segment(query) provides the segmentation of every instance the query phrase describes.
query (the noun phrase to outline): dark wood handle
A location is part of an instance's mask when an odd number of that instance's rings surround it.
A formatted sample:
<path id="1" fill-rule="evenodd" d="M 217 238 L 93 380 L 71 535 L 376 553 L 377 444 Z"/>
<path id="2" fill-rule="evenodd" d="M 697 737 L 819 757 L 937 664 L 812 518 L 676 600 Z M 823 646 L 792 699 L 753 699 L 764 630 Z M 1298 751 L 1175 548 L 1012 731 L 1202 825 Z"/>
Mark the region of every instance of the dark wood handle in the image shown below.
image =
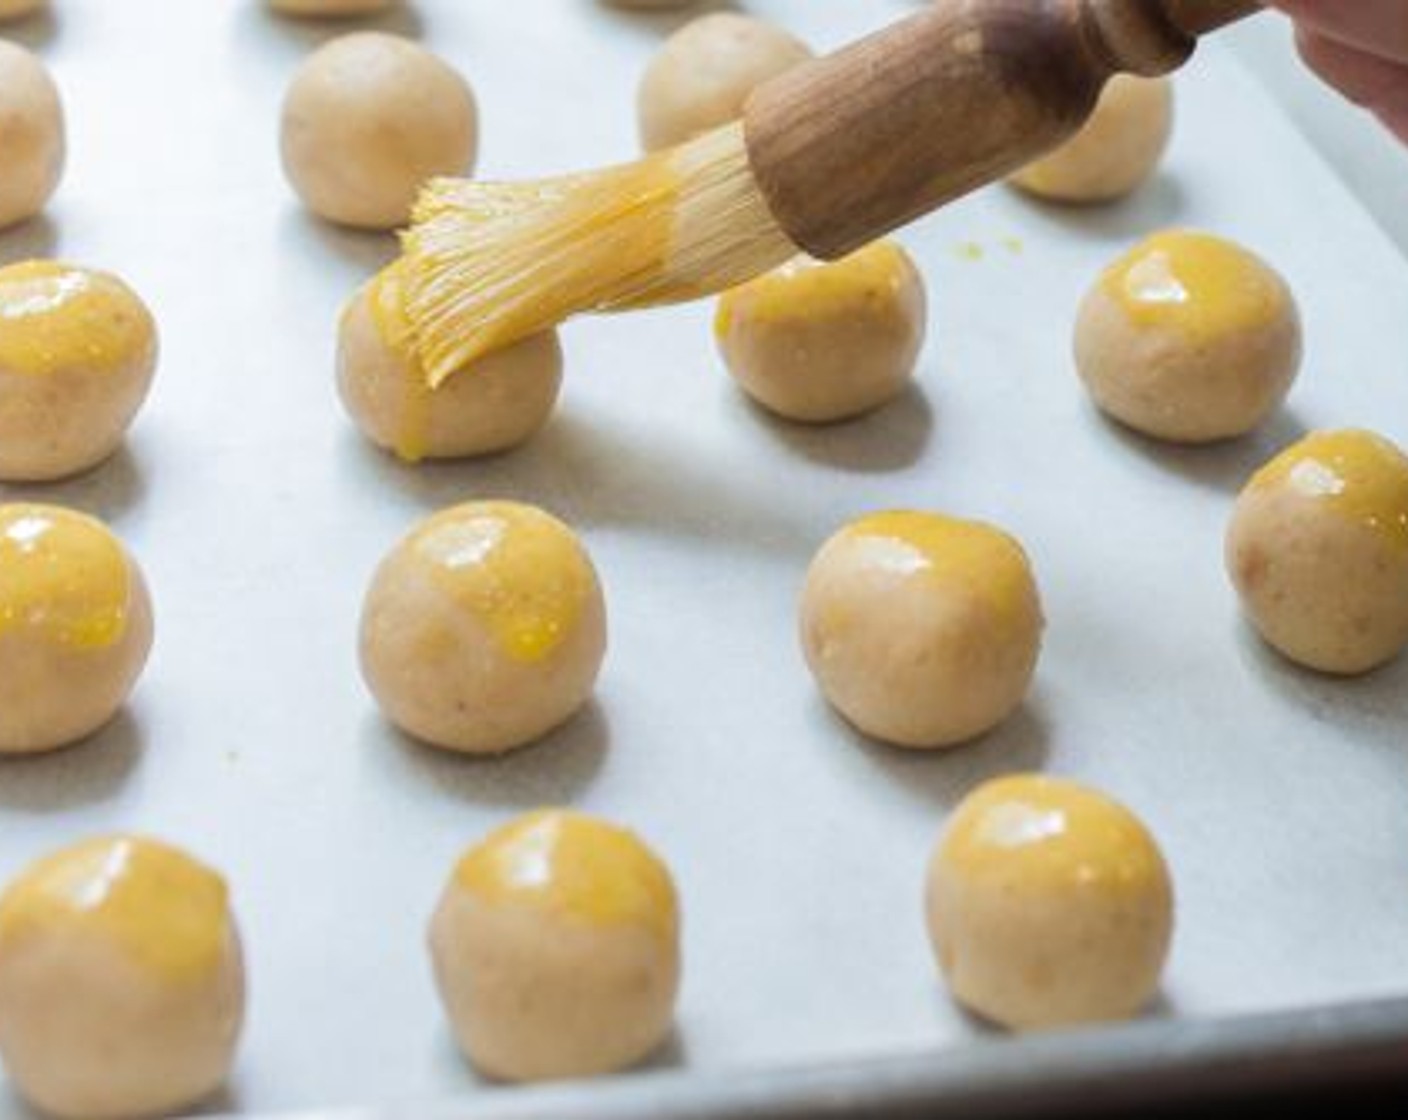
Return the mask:
<path id="1" fill-rule="evenodd" d="M 1242 0 L 948 0 L 831 56 L 793 70 L 757 89 L 745 110 L 745 130 L 752 171 L 780 226 L 803 250 L 831 260 L 1029 162 L 1071 135 L 1087 119 L 1106 80 L 1117 71 L 1155 76 L 1177 69 L 1193 51 L 1197 35 L 1250 14 L 1257 6 Z"/>
<path id="2" fill-rule="evenodd" d="M 1263 6 L 1256 0 L 1167 0 L 1165 5 L 1169 20 L 1185 34 L 1195 37 L 1214 31 L 1256 13 Z"/>

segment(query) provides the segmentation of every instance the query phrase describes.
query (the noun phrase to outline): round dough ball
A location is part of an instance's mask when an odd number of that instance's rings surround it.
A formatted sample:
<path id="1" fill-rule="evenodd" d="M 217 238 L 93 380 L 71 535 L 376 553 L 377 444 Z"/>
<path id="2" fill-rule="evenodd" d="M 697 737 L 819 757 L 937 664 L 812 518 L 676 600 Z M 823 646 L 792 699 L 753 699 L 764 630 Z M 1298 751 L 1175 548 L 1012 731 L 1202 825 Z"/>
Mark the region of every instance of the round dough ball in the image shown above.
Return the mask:
<path id="1" fill-rule="evenodd" d="M 308 57 L 290 85 L 283 105 L 281 143 L 283 164 L 288 179 L 309 209 L 329 221 L 373 230 L 389 229 L 405 223 L 421 186 L 431 177 L 469 174 L 477 149 L 477 107 L 470 87 L 455 70 L 431 53 L 404 38 L 376 32 L 361 32 L 334 39 Z"/>
<path id="2" fill-rule="evenodd" d="M 153 628 L 150 597 L 138 566 L 114 535 L 100 522 L 83 514 L 50 505 L 0 504 L 0 755 L 39 752 L 73 743 L 93 733 L 110 720 L 126 700 L 147 660 Z"/>
<path id="3" fill-rule="evenodd" d="M 47 0 L 0 0 L 0 21 L 6 21 L 16 19 L 30 15 L 47 6 Z"/>
<path id="4" fill-rule="evenodd" d="M 1031 1029 L 1127 1018 L 1146 1004 L 1156 990 L 1170 944 L 1173 921 L 1173 891 L 1168 870 L 1154 838 L 1129 809 L 1077 783 L 1032 775 L 1019 775 L 986 782 L 962 801 L 945 830 L 929 864 L 926 885 L 926 921 L 938 964 L 956 1000 L 975 1012 L 1008 1028 Z"/>
<path id="5" fill-rule="evenodd" d="M 1146 78 L 1117 74 L 1106 86 L 1090 119 L 1073 138 L 1012 176 L 1009 182 L 1029 193 L 1055 202 L 1090 203 L 1113 201 L 1130 194 L 1153 175 L 1167 147 L 1173 127 L 1173 84 L 1166 78 Z"/>
<path id="6" fill-rule="evenodd" d="M 456 506 L 426 519 L 381 562 L 366 598 L 361 623 L 361 661 L 365 680 L 389 720 L 411 735 L 444 748 L 475 754 L 498 753 L 532 742 L 566 721 L 588 700 L 604 656 L 606 640 L 605 607 L 596 572 L 582 544 L 566 525 L 539 509 L 514 502 L 486 501 Z"/>
<path id="7" fill-rule="evenodd" d="M 1249 618 L 1264 639 L 1291 660 L 1320 671 L 1339 674 L 1360 674 L 1394 659 L 1408 642 L 1408 458 L 1390 441 L 1365 430 L 1317 432 L 1284 451 L 1255 474 L 1236 502 L 1226 541 L 1226 566 Z"/>
<path id="8" fill-rule="evenodd" d="M 770 79 L 813 57 L 811 50 L 791 34 L 765 21 L 736 13 L 720 12 L 702 16 L 679 30 L 666 41 L 647 68 L 638 91 L 638 115 L 643 145 L 648 152 L 674 146 L 739 118 L 751 91 Z"/>
<path id="9" fill-rule="evenodd" d="M 92 840 L 69 847 L 35 863 L 9 886 L 0 902 L 0 1056 L 19 1091 L 47 1114 L 77 1120 L 103 1120 L 175 1113 L 196 1104 L 223 1084 L 231 1065 L 243 1018 L 244 978 L 239 938 L 222 878 L 181 851 L 150 839 L 120 836 Z"/>
<path id="10" fill-rule="evenodd" d="M 432 391 L 428 386 L 424 369 L 416 355 L 403 302 L 402 267 L 394 263 L 357 292 L 341 316 L 338 358 L 338 388 L 344 406 L 369 440 L 408 461 L 476 456 L 505 450 L 524 442 L 544 425 L 556 401 L 561 381 L 562 353 L 555 330 L 541 332 L 481 359 Z"/>
<path id="11" fill-rule="evenodd" d="M 147 395 L 157 362 L 158 344 L 155 322 L 141 299 L 113 274 L 51 261 L 31 261 L 0 268 L 0 434 L 0 481 L 36 481 L 63 478 L 93 467 L 114 453 Z"/>
<path id="12" fill-rule="evenodd" d="M 926 301 L 924 282 L 907 253 L 895 242 L 881 241 L 835 263 L 822 263 L 803 257 L 721 296 L 714 329 L 725 363 L 738 384 L 760 404 L 785 418 L 809 422 L 830 422 L 858 416 L 892 400 L 909 384 L 926 331 Z"/>
<path id="13" fill-rule="evenodd" d="M 458 861 L 430 925 L 429 942 L 439 991 L 465 1056 L 484 1073 L 504 1080 L 527 1081 L 583 1077 L 612 1072 L 636 1063 L 657 1046 L 670 1030 L 680 975 L 679 916 L 675 889 L 668 869 L 633 833 L 607 822 L 564 810 L 529 813 L 492 833 Z"/>
<path id="14" fill-rule="evenodd" d="M 38 215 L 59 185 L 65 161 L 65 124 L 59 92 L 47 69 L 36 55 L 17 45 L 0 39 L 0 169 L 0 229 Z"/>
<path id="15" fill-rule="evenodd" d="M 1109 267 L 1082 302 L 1074 334 L 1077 369 L 1096 404 L 1111 417 L 1146 435 L 1173 442 L 1202 443 L 1238 436 L 1252 429 L 1284 401 L 1298 370 L 1301 356 L 1301 321 L 1289 288 L 1276 272 L 1250 252 L 1226 240 L 1197 232 L 1171 231 L 1151 236 Z"/>
<path id="16" fill-rule="evenodd" d="M 283 14 L 304 17 L 333 17 L 337 18 L 378 13 L 390 9 L 399 0 L 267 0 L 271 10 Z"/>
<path id="17" fill-rule="evenodd" d="M 849 524 L 820 548 L 807 573 L 801 604 L 801 639 L 808 665 L 829 702 L 863 733 L 908 748 L 939 748 L 967 741 L 993 728 L 1018 706 L 1026 693 L 1037 660 L 1043 624 L 1039 595 L 1025 554 L 1016 540 L 991 526 L 928 513 L 901 511 L 872 514 Z"/>

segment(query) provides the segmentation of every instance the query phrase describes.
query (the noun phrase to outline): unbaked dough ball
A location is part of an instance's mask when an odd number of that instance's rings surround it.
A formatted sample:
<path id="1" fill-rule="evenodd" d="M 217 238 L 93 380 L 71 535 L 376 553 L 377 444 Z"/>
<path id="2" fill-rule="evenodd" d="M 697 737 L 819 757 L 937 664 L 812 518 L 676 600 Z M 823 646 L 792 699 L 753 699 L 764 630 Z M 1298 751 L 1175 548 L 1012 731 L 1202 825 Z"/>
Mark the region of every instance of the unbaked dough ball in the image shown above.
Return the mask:
<path id="1" fill-rule="evenodd" d="M 45 206 L 60 182 L 65 159 L 65 124 L 58 89 L 43 63 L 31 52 L 11 42 L 0 40 L 0 229 L 36 216 Z"/>
<path id="2" fill-rule="evenodd" d="M 1198 232 L 1170 231 L 1151 236 L 1109 267 L 1083 300 L 1074 333 L 1077 369 L 1096 404 L 1113 418 L 1146 435 L 1175 442 L 1201 443 L 1245 434 L 1283 402 L 1298 371 L 1301 354 L 1300 318 L 1290 290 L 1278 274 L 1252 253 L 1228 241 Z"/>
<path id="3" fill-rule="evenodd" d="M 538 431 L 551 414 L 561 383 L 562 353 L 555 330 L 543 331 L 479 360 L 432 391 L 415 351 L 403 298 L 402 265 L 391 265 L 355 294 L 341 317 L 338 358 L 338 389 L 346 409 L 369 440 L 408 461 L 474 456 L 505 450 L 521 443 Z"/>
<path id="4" fill-rule="evenodd" d="M 740 118 L 747 98 L 757 86 L 814 56 L 807 46 L 785 31 L 765 21 L 736 13 L 719 12 L 700 17 L 679 30 L 665 42 L 645 72 L 638 93 L 638 113 L 643 146 L 650 151 L 674 146 Z"/>
<path id="5" fill-rule="evenodd" d="M 1408 643 L 1408 459 L 1393 443 L 1368 431 L 1346 430 L 1315 433 L 1279 454 L 1255 475 L 1237 500 L 1226 541 L 1226 565 L 1248 617 L 1264 639 L 1287 657 L 1310 668 L 1337 674 L 1360 674 L 1392 660 Z"/>
<path id="6" fill-rule="evenodd" d="M 860 415 L 890 401 L 909 384 L 926 331 L 926 296 L 922 278 L 906 252 L 895 242 L 880 241 L 833 264 L 802 257 L 720 297 L 714 329 L 726 366 L 740 386 L 761 405 L 788 419 L 826 423 Z"/>
<path id="7" fill-rule="evenodd" d="M 679 916 L 674 884 L 665 865 L 631 832 L 599 819 L 565 810 L 530 813 L 495 831 L 461 858 L 446 886 L 430 927 L 429 942 L 439 991 L 463 1052 L 484 1074 L 514 1082 L 582 1077 L 611 1072 L 636 1063 L 654 1049 L 670 1030 L 680 973 Z"/>
<path id="8" fill-rule="evenodd" d="M 150 839 L 119 835 L 80 843 L 39 860 L 11 884 L 0 900 L 0 1056 L 19 1091 L 47 1114 L 77 1120 L 117 1120 L 185 1111 L 223 1084 L 233 1059 L 243 1017 L 244 982 L 240 943 L 223 878 L 181 851 Z"/>
<path id="9" fill-rule="evenodd" d="M 1073 138 L 1012 176 L 1009 182 L 1030 193 L 1056 202 L 1089 203 L 1112 201 L 1130 194 L 1154 173 L 1167 146 L 1173 125 L 1173 84 L 1167 79 L 1117 75 L 1107 84 L 1090 119 Z"/>
<path id="10" fill-rule="evenodd" d="M 955 998 L 973 1011 L 1008 1028 L 1031 1029 L 1126 1018 L 1144 1007 L 1156 990 L 1169 947 L 1173 922 L 1173 890 L 1166 864 L 1153 837 L 1129 809 L 1075 782 L 1022 774 L 988 782 L 965 797 L 948 824 L 931 859 L 926 884 L 927 924 L 937 961 Z"/>
<path id="11" fill-rule="evenodd" d="M 285 14 L 299 16 L 326 17 L 344 17 L 371 14 L 387 10 L 400 0 L 266 0 L 273 11 Z"/>
<path id="12" fill-rule="evenodd" d="M 110 720 L 125 701 L 144 666 L 152 641 L 152 616 L 149 596 L 140 569 L 118 540 L 99 520 L 50 504 L 0 504 L 0 754 L 32 753 L 68 745 L 94 732 Z"/>
<path id="13" fill-rule="evenodd" d="M 52 480 L 92 468 L 115 451 L 147 395 L 156 364 L 158 345 L 155 323 L 142 301 L 123 281 L 109 273 L 51 261 L 31 261 L 0 268 L 0 481 Z"/>
<path id="14" fill-rule="evenodd" d="M 0 0 L 0 21 L 15 19 L 29 15 L 47 6 L 47 0 Z"/>
<path id="15" fill-rule="evenodd" d="M 370 229 L 388 229 L 406 223 L 419 188 L 431 177 L 462 175 L 470 172 L 477 149 L 477 108 L 467 81 L 441 59 L 406 39 L 377 32 L 361 32 L 334 39 L 309 56 L 296 75 L 285 97 L 282 119 L 282 158 L 287 178 L 310 210 L 330 221 Z"/>
<path id="16" fill-rule="evenodd" d="M 801 638 L 808 665 L 831 704 L 864 734 L 911 748 L 939 748 L 970 740 L 1000 723 L 1023 700 L 1037 660 L 1043 623 L 1038 593 L 1025 553 L 1015 539 L 990 526 L 929 513 L 900 511 L 871 514 L 849 524 L 821 547 L 807 574 L 801 604 Z"/>
<path id="17" fill-rule="evenodd" d="M 368 591 L 361 622 L 361 658 L 364 678 L 387 717 L 407 733 L 441 747 L 471 753 L 497 753 L 530 743 L 567 720 L 590 696 L 606 647 L 605 607 L 598 579 L 588 554 L 569 528 L 542 510 L 515 502 L 483 501 L 456 506 L 426 519 L 383 560 Z"/>

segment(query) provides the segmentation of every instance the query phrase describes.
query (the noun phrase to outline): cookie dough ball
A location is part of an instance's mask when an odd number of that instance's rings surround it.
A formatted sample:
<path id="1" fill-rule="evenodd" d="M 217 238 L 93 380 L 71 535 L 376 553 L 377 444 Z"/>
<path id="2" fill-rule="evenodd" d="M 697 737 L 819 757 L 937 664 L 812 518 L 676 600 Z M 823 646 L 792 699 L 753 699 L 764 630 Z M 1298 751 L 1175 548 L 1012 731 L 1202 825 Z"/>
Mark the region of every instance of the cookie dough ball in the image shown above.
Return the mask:
<path id="1" fill-rule="evenodd" d="M 0 268 L 0 454 L 0 481 L 43 481 L 74 475 L 94 466 L 114 453 L 147 395 L 156 365 L 158 345 L 155 323 L 143 302 L 123 281 L 109 273 L 51 261 L 31 261 Z"/>
<path id="2" fill-rule="evenodd" d="M 1246 434 L 1283 402 L 1297 373 L 1302 352 L 1300 318 L 1289 288 L 1277 273 L 1249 251 L 1223 239 L 1197 232 L 1171 231 L 1151 236 L 1109 267 L 1083 300 L 1075 329 L 1075 354 L 1078 372 L 1096 404 L 1112 418 L 1151 437 L 1179 443 L 1204 443 Z"/>
<path id="3" fill-rule="evenodd" d="M 1291 660 L 1320 671 L 1339 674 L 1360 674 L 1392 660 L 1408 643 L 1408 459 L 1393 443 L 1368 431 L 1348 430 L 1315 433 L 1275 457 L 1253 477 L 1237 500 L 1226 541 L 1226 566 L 1248 617 L 1264 639 Z"/>
<path id="4" fill-rule="evenodd" d="M 48 0 L 0 0 L 0 21 L 6 21 L 30 15 L 46 7 Z"/>
<path id="5" fill-rule="evenodd" d="M 488 836 L 461 859 L 446 886 L 430 927 L 429 942 L 439 991 L 463 1052 L 475 1066 L 490 1076 L 514 1082 L 583 1077 L 617 1071 L 643 1059 L 670 1030 L 680 975 L 679 916 L 675 890 L 668 869 L 634 834 L 607 822 L 573 812 L 545 811 L 525 815 Z"/>
<path id="6" fill-rule="evenodd" d="M 923 280 L 906 252 L 895 242 L 881 241 L 835 263 L 823 263 L 803 257 L 720 297 L 714 330 L 725 362 L 736 381 L 758 403 L 785 418 L 810 422 L 830 422 L 858 416 L 894 399 L 910 382 L 926 330 L 926 296 Z"/>
<path id="7" fill-rule="evenodd" d="M 65 125 L 58 89 L 44 65 L 34 54 L 15 44 L 0 39 L 0 169 L 0 229 L 36 216 L 45 206 L 60 182 L 65 159 Z"/>
<path id="8" fill-rule="evenodd" d="M 68 745 L 93 733 L 110 720 L 126 700 L 144 666 L 153 639 L 151 603 L 142 574 L 123 546 L 102 523 L 86 515 L 47 504 L 0 504 L 0 755 L 38 752 Z"/>
<path id="9" fill-rule="evenodd" d="M 170 1114 L 196 1104 L 223 1084 L 231 1064 L 243 1018 L 244 980 L 239 939 L 222 878 L 181 851 L 150 839 L 120 836 L 86 841 L 41 859 L 13 882 L 0 900 L 0 1056 L 19 1091 L 46 1114 L 76 1120 L 102 1120 Z"/>
<path id="10" fill-rule="evenodd" d="M 1173 890 L 1166 864 L 1153 837 L 1131 812 L 1109 798 L 1073 782 L 1021 774 L 985 783 L 963 800 L 942 835 L 927 872 L 926 921 L 938 963 L 956 1000 L 975 1012 L 1010 1029 L 1042 1028 L 1127 1018 L 1145 1006 L 1157 988 L 1170 943 L 1173 920 Z"/>
<path id="11" fill-rule="evenodd" d="M 1107 84 L 1090 119 L 1077 134 L 1060 147 L 1012 176 L 1009 182 L 1025 191 L 1052 201 L 1068 203 L 1096 203 L 1116 200 L 1133 192 L 1153 175 L 1168 145 L 1173 123 L 1173 84 L 1167 79 L 1117 75 Z"/>
<path id="12" fill-rule="evenodd" d="M 399 0 L 267 0 L 271 10 L 283 14 L 304 17 L 334 17 L 339 18 L 379 13 L 394 6 Z"/>
<path id="13" fill-rule="evenodd" d="M 851 523 L 830 539 L 816 555 L 807 574 L 801 602 L 801 638 L 806 659 L 825 696 L 841 714 L 865 734 L 910 748 L 943 748 L 972 739 L 1000 723 L 1024 698 L 1037 660 L 1043 623 L 1038 593 L 1025 553 L 1013 538 L 990 526 L 929 513 L 901 511 L 872 514 Z"/>
<path id="14" fill-rule="evenodd" d="M 477 108 L 470 86 L 455 70 L 431 53 L 404 38 L 376 32 L 362 32 L 336 38 L 312 54 L 300 68 L 285 97 L 282 119 L 282 160 L 289 181 L 310 210 L 329 221 L 369 229 L 389 229 L 405 223 L 420 187 L 431 177 L 469 174 L 477 149 Z"/>
<path id="15" fill-rule="evenodd" d="M 555 330 L 541 332 L 481 359 L 432 391 L 416 354 L 403 301 L 402 265 L 389 266 L 355 295 L 341 317 L 338 358 L 338 389 L 345 408 L 369 440 L 408 461 L 476 456 L 506 450 L 527 440 L 546 423 L 558 396 L 563 358 Z"/>
<path id="16" fill-rule="evenodd" d="M 702 16 L 683 27 L 665 42 L 644 74 L 638 93 L 638 113 L 643 146 L 650 151 L 674 146 L 739 118 L 753 89 L 814 56 L 808 47 L 790 34 L 766 21 L 734 13 L 721 12 Z"/>
<path id="17" fill-rule="evenodd" d="M 530 743 L 569 719 L 590 697 L 606 648 L 605 604 L 595 570 L 582 544 L 564 524 L 538 508 L 511 502 L 485 501 L 450 508 L 424 521 L 381 562 L 366 598 L 361 623 L 361 660 L 365 680 L 387 717 L 407 733 L 444 748 L 475 754 L 498 753 Z"/>

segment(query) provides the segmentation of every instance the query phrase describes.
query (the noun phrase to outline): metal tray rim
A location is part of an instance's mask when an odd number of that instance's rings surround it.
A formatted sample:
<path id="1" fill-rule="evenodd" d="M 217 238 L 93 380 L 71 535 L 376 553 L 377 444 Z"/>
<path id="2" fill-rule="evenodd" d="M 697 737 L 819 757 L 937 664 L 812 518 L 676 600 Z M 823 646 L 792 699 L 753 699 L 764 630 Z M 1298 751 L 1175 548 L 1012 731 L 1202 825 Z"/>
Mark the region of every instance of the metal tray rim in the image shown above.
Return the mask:
<path id="1" fill-rule="evenodd" d="M 1129 1023 L 987 1039 L 959 1047 L 829 1065 L 701 1073 L 663 1071 L 540 1087 L 497 1089 L 452 1101 L 283 1114 L 313 1120 L 407 1120 L 411 1117 L 490 1120 L 823 1120 L 882 1115 L 892 1120 L 923 1116 L 935 1120 L 1031 1120 L 1069 1114 L 1096 1116 L 1200 1103 L 1227 1102 L 1272 1090 L 1281 1093 L 1332 1086 L 1350 1089 L 1408 1078 L 1408 996 L 1299 1010 L 1203 1019 L 1150 1019 Z"/>

